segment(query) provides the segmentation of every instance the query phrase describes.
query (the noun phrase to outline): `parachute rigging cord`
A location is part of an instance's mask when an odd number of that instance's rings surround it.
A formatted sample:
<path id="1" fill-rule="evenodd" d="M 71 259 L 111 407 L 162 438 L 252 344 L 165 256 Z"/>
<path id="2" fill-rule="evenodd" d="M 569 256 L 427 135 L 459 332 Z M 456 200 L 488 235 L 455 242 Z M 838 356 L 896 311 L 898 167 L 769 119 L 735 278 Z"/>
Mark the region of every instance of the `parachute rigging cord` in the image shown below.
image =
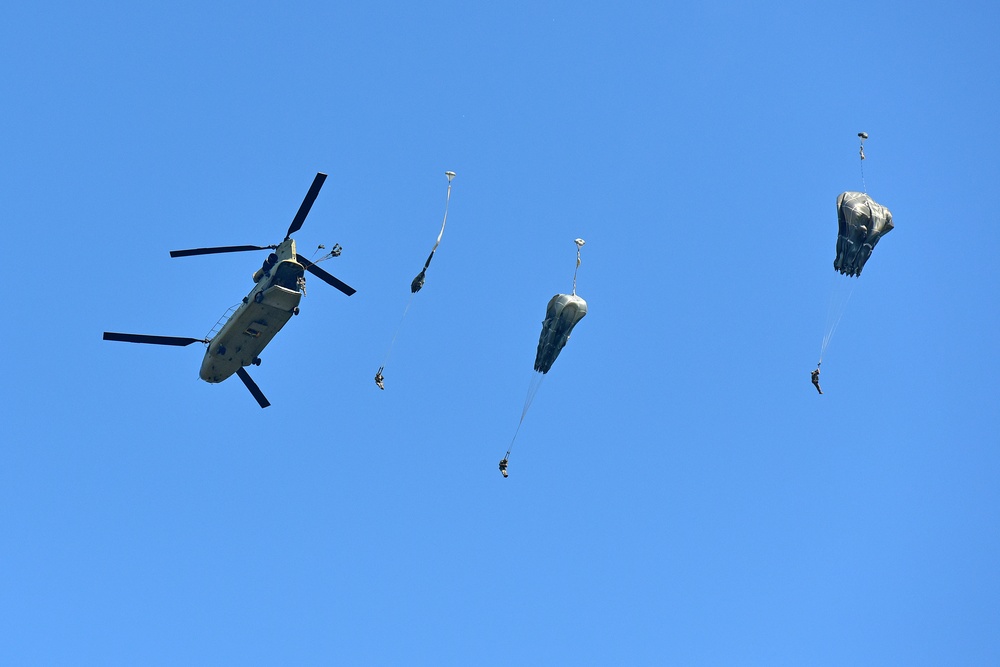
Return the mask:
<path id="1" fill-rule="evenodd" d="M 394 333 L 379 370 L 379 376 L 388 362 L 392 349 L 406 315 L 413 300 L 413 293 L 411 293 Z"/>
<path id="2" fill-rule="evenodd" d="M 342 247 L 338 244 L 334 244 L 333 248 L 327 253 L 318 259 L 315 258 L 320 251 L 325 249 L 325 245 L 319 244 L 310 261 L 311 263 L 316 264 L 340 256 L 342 252 Z"/>
<path id="3" fill-rule="evenodd" d="M 442 239 L 447 219 L 450 198 L 452 179 L 456 176 L 455 172 L 448 171 L 444 173 L 448 180 L 445 211 L 441 228 L 435 243 L 421 271 L 411 283 L 411 293 L 383 359 L 382 363 L 375 376 L 375 382 L 380 389 L 384 389 L 384 380 L 383 371 L 388 362 L 395 342 L 413 300 L 413 296 L 424 286 L 425 274 Z"/>
<path id="4" fill-rule="evenodd" d="M 528 388 L 519 422 L 503 460 L 509 460 L 513 446 L 520 428 L 531 405 L 545 377 L 545 374 L 533 372 Z"/>
<path id="5" fill-rule="evenodd" d="M 830 291 L 830 297 L 828 303 L 826 322 L 817 368 L 819 368 L 828 347 L 846 310 L 857 283 L 853 280 L 846 280 L 838 274 L 833 274 L 834 284 Z"/>
<path id="6" fill-rule="evenodd" d="M 860 146 L 859 150 L 860 160 L 860 167 L 863 190 L 864 193 L 867 194 L 863 167 L 865 158 L 864 147 L 864 140 L 868 138 L 868 134 L 865 132 L 859 132 L 858 136 L 860 140 Z"/>
<path id="7" fill-rule="evenodd" d="M 574 272 L 573 285 L 573 289 L 572 293 L 575 297 L 576 293 L 576 288 L 577 276 L 578 270 L 581 264 L 581 248 L 585 245 L 585 241 L 581 238 L 575 239 L 575 243 L 577 247 L 577 253 L 576 268 Z"/>

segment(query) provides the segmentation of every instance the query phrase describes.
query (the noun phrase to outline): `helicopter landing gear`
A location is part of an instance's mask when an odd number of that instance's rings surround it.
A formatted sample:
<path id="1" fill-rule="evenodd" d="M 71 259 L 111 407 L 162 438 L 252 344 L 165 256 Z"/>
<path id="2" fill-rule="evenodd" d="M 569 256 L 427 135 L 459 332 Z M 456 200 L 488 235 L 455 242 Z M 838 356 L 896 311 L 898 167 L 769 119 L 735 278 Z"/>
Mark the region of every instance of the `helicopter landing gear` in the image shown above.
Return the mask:
<path id="1" fill-rule="evenodd" d="M 254 297 L 254 301 L 259 304 L 263 302 L 264 295 L 262 291 L 257 293 Z"/>
<path id="2" fill-rule="evenodd" d="M 299 315 L 300 309 L 298 306 L 295 306 L 292 310 L 292 314 L 296 316 Z"/>
<path id="3" fill-rule="evenodd" d="M 251 363 L 254 365 L 259 367 L 262 363 L 260 358 L 259 357 L 255 357 L 252 361 Z"/>

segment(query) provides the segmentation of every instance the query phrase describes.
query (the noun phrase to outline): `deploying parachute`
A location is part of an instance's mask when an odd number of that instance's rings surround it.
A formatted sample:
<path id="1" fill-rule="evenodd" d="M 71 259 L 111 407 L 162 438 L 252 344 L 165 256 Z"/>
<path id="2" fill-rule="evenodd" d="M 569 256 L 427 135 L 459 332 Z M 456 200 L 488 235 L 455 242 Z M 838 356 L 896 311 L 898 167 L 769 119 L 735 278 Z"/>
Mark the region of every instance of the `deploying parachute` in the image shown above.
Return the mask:
<path id="1" fill-rule="evenodd" d="M 452 180 L 457 175 L 452 171 L 446 171 L 445 174 L 448 180 L 444 215 L 439 234 L 431 251 L 421 271 L 411 282 L 411 292 L 410 299 L 407 303 L 381 365 L 374 376 L 374 380 L 379 389 L 385 390 L 384 382 L 385 378 L 383 372 L 387 363 L 397 336 L 408 311 L 413 297 L 424 285 L 427 271 L 438 247 L 441 243 L 447 220 Z"/>
<path id="2" fill-rule="evenodd" d="M 865 193 L 847 191 L 837 197 L 838 231 L 834 268 L 842 274 L 850 276 L 860 276 L 863 268 L 879 239 L 893 229 L 892 216 L 887 208 L 878 204 Z"/>
<path id="3" fill-rule="evenodd" d="M 451 181 L 456 176 L 455 172 L 447 171 L 446 176 L 448 179 L 448 188 L 446 198 L 446 204 L 444 217 L 440 231 L 435 243 L 421 271 L 411 282 L 411 293 L 416 293 L 422 288 L 425 282 L 426 272 L 441 241 L 447 220 L 448 203 L 450 202 Z"/>
<path id="4" fill-rule="evenodd" d="M 587 302 L 576 294 L 576 272 L 575 270 L 572 294 L 555 294 L 548 303 L 539 338 L 534 365 L 535 374 L 530 383 L 519 423 L 506 454 L 499 464 L 499 468 L 504 477 L 508 477 L 507 467 L 512 447 L 522 423 L 544 376 L 548 373 L 560 352 L 566 344 L 574 327 L 587 313 Z M 586 242 L 578 237 L 575 241 L 577 248 L 576 271 L 582 262 L 580 250 Z"/>
<path id="5" fill-rule="evenodd" d="M 847 191 L 840 194 L 837 199 L 838 232 L 834 268 L 841 274 L 851 277 L 859 277 L 879 240 L 893 229 L 892 215 L 888 208 L 877 203 L 865 192 Z M 847 304 L 853 292 L 853 281 L 848 288 L 839 277 L 831 295 L 826 327 L 821 346 L 819 361 L 815 370 L 811 374 L 812 382 L 820 395 L 819 373 L 824 354 L 846 309 Z M 859 150 L 862 182 L 864 187 L 864 140 L 868 138 L 868 133 L 860 132 L 858 136 L 861 142 Z"/>
<path id="6" fill-rule="evenodd" d="M 556 294 L 548 303 L 545 318 L 539 340 L 534 366 L 534 370 L 544 374 L 550 370 L 553 363 L 567 342 L 574 327 L 587 313 L 587 302 L 574 294 Z"/>

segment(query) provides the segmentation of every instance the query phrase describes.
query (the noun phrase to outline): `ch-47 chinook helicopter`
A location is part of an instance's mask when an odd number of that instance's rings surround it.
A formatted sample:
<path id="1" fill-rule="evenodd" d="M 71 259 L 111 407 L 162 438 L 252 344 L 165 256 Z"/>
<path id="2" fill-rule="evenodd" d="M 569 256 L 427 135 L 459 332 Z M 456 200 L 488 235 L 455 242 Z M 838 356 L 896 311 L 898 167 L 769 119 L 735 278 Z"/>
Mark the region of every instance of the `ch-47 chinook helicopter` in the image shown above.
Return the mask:
<path id="1" fill-rule="evenodd" d="M 206 344 L 207 349 L 200 371 L 200 378 L 210 383 L 219 383 L 236 373 L 263 409 L 271 404 L 243 367 L 260 364 L 260 353 L 293 315 L 299 312 L 298 304 L 305 289 L 304 271 L 309 272 L 349 296 L 355 293 L 354 289 L 296 253 L 295 241 L 290 237 L 301 228 L 326 178 L 326 174 L 318 172 L 290 226 L 283 242 L 277 245 L 259 246 L 247 245 L 188 249 L 169 252 L 171 257 L 177 257 L 258 250 L 273 250 L 253 277 L 255 285 L 215 335 L 204 339 L 108 332 L 104 332 L 103 340 L 175 346 L 185 346 L 198 342 Z M 340 255 L 340 247 L 336 245 L 330 255 Z"/>

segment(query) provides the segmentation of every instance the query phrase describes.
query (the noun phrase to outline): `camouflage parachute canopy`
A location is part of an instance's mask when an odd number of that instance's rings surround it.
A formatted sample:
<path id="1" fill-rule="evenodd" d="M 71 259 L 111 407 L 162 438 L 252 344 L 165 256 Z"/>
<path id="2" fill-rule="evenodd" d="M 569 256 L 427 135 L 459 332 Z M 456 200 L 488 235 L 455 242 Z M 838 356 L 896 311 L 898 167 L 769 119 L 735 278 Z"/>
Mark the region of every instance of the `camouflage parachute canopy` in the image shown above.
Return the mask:
<path id="1" fill-rule="evenodd" d="M 534 370 L 544 374 L 548 372 L 561 350 L 569 339 L 572 330 L 575 326 L 587 313 L 587 306 L 586 301 L 576 295 L 562 294 L 557 294 L 549 301 L 537 349 Z"/>
<path id="2" fill-rule="evenodd" d="M 859 276 L 879 239 L 893 229 L 892 216 L 888 209 L 878 204 L 866 194 L 851 191 L 840 194 L 837 200 L 838 222 L 839 227 L 834 268 L 841 273 L 850 276 Z"/>

